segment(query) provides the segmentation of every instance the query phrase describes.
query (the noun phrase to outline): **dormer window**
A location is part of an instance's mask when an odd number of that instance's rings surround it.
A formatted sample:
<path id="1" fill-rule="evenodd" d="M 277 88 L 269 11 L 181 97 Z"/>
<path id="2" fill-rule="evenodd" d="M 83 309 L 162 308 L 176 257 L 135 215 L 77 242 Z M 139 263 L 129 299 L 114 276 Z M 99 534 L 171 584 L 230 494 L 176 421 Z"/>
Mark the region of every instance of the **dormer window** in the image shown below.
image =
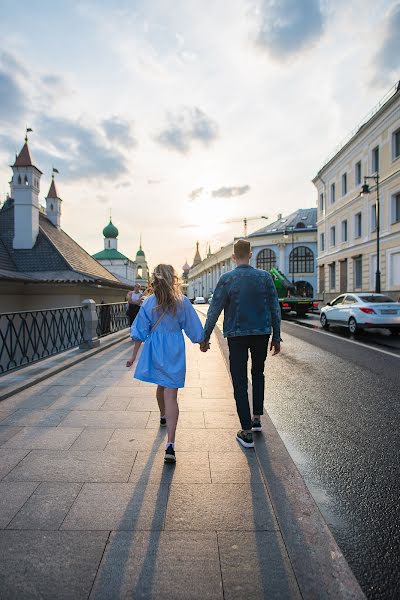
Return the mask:
<path id="1" fill-rule="evenodd" d="M 299 229 L 305 228 L 305 224 L 302 222 L 299 222 L 295 225 L 297 226 L 294 228 Z"/>

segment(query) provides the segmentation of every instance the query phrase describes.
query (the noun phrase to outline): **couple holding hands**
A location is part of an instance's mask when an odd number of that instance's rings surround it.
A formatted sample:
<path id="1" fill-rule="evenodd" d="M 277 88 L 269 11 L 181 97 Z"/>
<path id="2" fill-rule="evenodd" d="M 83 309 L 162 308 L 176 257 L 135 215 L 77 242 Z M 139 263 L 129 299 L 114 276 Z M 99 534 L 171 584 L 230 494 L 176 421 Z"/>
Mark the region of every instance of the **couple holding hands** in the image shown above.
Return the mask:
<path id="1" fill-rule="evenodd" d="M 127 367 L 132 366 L 136 359 L 140 346 L 145 343 L 133 377 L 143 381 L 157 384 L 156 396 L 160 412 L 160 426 L 167 426 L 166 462 L 175 462 L 175 435 L 179 414 L 177 398 L 178 388 L 184 388 L 186 369 L 185 345 L 182 330 L 193 343 L 199 343 L 203 353 L 209 349 L 209 339 L 220 314 L 224 310 L 223 335 L 228 338 L 230 368 L 238 414 L 242 428 L 236 436 L 239 443 L 246 448 L 254 447 L 252 431 L 261 431 L 260 417 L 263 413 L 264 389 L 264 367 L 271 333 L 272 337 L 270 348 L 275 356 L 280 350 L 280 328 L 281 312 L 275 287 L 270 273 L 250 267 L 251 250 L 248 240 L 238 240 L 234 245 L 233 258 L 237 265 L 235 269 L 222 275 L 215 290 L 204 328 L 192 304 L 181 292 L 179 279 L 172 266 L 161 264 L 155 268 L 150 285 L 151 294 L 143 302 L 131 328 L 131 338 L 135 342 L 131 359 L 127 361 Z M 248 353 L 250 349 L 252 364 L 253 418 L 251 415 L 248 398 L 247 373 Z"/>

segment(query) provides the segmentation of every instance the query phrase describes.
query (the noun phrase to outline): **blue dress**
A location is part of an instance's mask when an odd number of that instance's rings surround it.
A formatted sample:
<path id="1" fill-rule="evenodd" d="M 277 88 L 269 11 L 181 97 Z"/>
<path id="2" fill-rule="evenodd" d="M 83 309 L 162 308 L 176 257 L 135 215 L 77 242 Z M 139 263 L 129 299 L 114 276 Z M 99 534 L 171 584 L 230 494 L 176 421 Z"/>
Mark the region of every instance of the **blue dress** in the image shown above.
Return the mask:
<path id="1" fill-rule="evenodd" d="M 165 314 L 155 329 L 151 331 L 162 312 L 155 310 L 157 303 L 155 296 L 151 295 L 144 301 L 136 318 L 131 327 L 131 338 L 136 341 L 140 340 L 144 343 L 134 376 L 137 379 L 171 388 L 183 388 L 185 383 L 186 366 L 185 344 L 182 329 L 193 343 L 200 343 L 204 338 L 203 326 L 196 312 L 187 297 L 183 297 L 183 301 L 178 304 L 175 317 L 171 312 Z"/>

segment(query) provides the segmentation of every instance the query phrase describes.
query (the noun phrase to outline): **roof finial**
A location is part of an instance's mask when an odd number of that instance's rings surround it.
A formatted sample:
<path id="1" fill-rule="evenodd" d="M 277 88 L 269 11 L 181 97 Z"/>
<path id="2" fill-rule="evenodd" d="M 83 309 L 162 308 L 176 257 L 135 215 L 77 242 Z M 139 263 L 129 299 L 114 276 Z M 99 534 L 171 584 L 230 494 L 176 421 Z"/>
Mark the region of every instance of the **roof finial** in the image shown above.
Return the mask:
<path id="1" fill-rule="evenodd" d="M 28 132 L 33 132 L 33 129 L 28 127 L 26 127 L 26 131 L 25 140 L 26 144 L 28 141 Z"/>
<path id="2" fill-rule="evenodd" d="M 140 248 L 138 249 L 142 250 L 142 233 L 140 233 Z"/>
<path id="3" fill-rule="evenodd" d="M 59 174 L 59 173 L 58 169 L 53 166 L 52 169 L 52 178 L 54 181 L 54 175 L 55 173 Z"/>

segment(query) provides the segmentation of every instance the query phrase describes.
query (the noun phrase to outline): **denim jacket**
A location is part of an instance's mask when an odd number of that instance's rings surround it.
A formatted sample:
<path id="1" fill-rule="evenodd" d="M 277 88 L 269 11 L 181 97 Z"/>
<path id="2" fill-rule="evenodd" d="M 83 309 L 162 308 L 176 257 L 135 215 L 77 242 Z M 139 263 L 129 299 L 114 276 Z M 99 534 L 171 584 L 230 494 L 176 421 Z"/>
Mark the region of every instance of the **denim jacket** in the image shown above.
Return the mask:
<path id="1" fill-rule="evenodd" d="M 273 333 L 272 339 L 280 342 L 281 311 L 275 286 L 271 275 L 266 271 L 254 268 L 249 265 L 238 265 L 235 269 L 222 275 L 218 282 L 210 306 L 204 330 L 206 339 L 210 337 L 220 314 L 224 309 L 224 316 L 223 333 L 225 337 L 269 334 Z"/>

